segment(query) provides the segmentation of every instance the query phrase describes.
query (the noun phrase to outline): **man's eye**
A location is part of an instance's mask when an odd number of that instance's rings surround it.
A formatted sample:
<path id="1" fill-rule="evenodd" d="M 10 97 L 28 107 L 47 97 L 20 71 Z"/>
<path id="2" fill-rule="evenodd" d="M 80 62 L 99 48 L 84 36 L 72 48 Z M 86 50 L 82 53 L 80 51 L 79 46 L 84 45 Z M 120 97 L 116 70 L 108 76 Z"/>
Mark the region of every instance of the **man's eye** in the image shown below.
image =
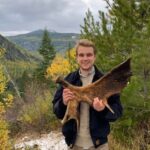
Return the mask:
<path id="1" fill-rule="evenodd" d="M 85 57 L 83 56 L 90 57 L 94 55 L 92 53 L 89 53 L 85 54 L 80 54 L 77 56 L 81 57 Z"/>
<path id="2" fill-rule="evenodd" d="M 84 54 L 79 54 L 79 57 L 84 57 Z"/>
<path id="3" fill-rule="evenodd" d="M 92 53 L 88 53 L 87 56 L 88 57 L 90 57 L 94 55 Z"/>

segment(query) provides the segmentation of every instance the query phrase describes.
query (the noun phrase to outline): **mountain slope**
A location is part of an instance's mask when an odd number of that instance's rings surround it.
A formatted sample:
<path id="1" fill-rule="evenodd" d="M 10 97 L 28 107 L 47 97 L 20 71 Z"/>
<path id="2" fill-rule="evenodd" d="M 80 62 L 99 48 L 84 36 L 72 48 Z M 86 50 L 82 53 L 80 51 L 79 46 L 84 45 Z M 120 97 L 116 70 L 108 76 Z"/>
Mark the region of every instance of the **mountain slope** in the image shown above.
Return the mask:
<path id="1" fill-rule="evenodd" d="M 36 51 L 38 50 L 41 43 L 42 38 L 43 34 L 43 30 L 39 30 L 35 31 L 25 34 L 14 36 L 8 36 L 7 38 L 12 41 L 18 45 L 27 49 L 31 51 Z M 53 32 L 49 32 L 49 36 L 51 37 L 52 43 L 54 46 L 57 52 L 58 51 L 66 51 L 64 50 L 68 49 L 69 45 L 72 47 L 75 43 L 78 38 L 79 38 L 79 34 L 73 33 L 63 33 Z"/>
<path id="2" fill-rule="evenodd" d="M 6 38 L 1 35 L 0 36 L 0 46 L 6 49 L 5 58 L 8 60 L 14 61 L 16 60 L 31 61 L 39 61 L 39 58 L 38 58 L 32 54 L 31 54 L 27 51 L 26 50 L 21 48 L 17 46 L 13 43 L 11 42 Z"/>

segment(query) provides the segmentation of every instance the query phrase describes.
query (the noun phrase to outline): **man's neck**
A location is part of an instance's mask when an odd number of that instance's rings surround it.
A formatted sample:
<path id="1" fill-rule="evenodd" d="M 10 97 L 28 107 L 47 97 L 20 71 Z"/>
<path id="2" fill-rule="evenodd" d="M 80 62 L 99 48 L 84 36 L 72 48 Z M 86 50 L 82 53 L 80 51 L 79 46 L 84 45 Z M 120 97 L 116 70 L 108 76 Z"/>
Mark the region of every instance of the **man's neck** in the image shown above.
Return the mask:
<path id="1" fill-rule="evenodd" d="M 88 76 L 90 74 L 94 73 L 94 66 L 93 66 L 87 70 L 85 70 L 81 68 L 80 67 L 80 71 L 79 71 L 81 76 Z"/>

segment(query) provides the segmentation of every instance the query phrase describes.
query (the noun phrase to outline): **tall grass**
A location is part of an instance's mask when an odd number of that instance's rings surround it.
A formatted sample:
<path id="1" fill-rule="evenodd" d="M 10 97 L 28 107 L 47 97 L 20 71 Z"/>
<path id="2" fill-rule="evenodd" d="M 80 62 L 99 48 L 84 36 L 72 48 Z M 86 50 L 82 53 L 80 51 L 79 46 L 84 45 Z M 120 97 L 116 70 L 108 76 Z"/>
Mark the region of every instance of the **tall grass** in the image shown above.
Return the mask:
<path id="1" fill-rule="evenodd" d="M 34 101 L 26 103 L 23 107 L 20 114 L 18 119 L 20 120 L 25 128 L 32 129 L 39 131 L 46 130 L 51 130 L 57 127 L 58 126 L 58 122 L 53 113 L 52 108 L 52 101 L 51 103 L 52 97 L 49 91 L 45 91 L 43 95 L 41 95 L 38 97 L 36 97 Z"/>
<path id="2" fill-rule="evenodd" d="M 144 121 L 138 124 L 133 128 L 122 128 L 122 133 L 120 129 L 119 132 L 120 134 L 118 135 L 116 131 L 113 128 L 111 135 L 109 136 L 109 140 L 110 150 L 150 150 L 150 120 L 148 120 L 146 121 L 144 123 Z"/>
<path id="3" fill-rule="evenodd" d="M 37 80 L 33 78 L 27 73 L 23 75 L 20 81 L 20 87 L 22 94 L 22 100 L 16 97 L 15 99 L 15 103 L 9 115 L 12 116 L 7 118 L 15 118 L 15 119 L 11 125 L 12 131 L 16 130 L 16 132 L 18 131 L 17 128 L 15 128 L 17 125 L 21 130 L 18 132 L 22 131 L 21 132 L 28 130 L 37 130 L 35 131 L 51 130 L 59 125 L 58 121 L 53 113 L 52 104 L 52 98 L 53 98 L 52 94 L 53 92 L 52 91 L 47 84 L 36 81 Z M 14 113 L 14 117 L 13 115 Z"/>

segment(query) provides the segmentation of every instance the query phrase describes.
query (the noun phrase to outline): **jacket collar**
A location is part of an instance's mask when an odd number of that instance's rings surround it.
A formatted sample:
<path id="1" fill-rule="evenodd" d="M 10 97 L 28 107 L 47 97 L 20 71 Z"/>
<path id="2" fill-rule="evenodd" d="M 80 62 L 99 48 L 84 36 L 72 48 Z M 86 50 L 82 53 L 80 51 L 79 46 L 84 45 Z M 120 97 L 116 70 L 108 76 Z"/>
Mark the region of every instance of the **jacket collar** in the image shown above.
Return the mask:
<path id="1" fill-rule="evenodd" d="M 95 74 L 93 78 L 93 81 L 91 82 L 94 82 L 103 76 L 103 73 L 102 72 L 98 70 L 98 69 L 94 64 L 95 70 Z"/>
<path id="2" fill-rule="evenodd" d="M 92 83 L 93 82 L 94 82 L 99 79 L 99 78 L 103 76 L 103 73 L 100 71 L 99 70 L 94 64 L 95 71 L 95 75 L 94 75 Z M 75 72 L 74 81 L 81 81 L 80 78 L 79 69 L 76 71 Z"/>

